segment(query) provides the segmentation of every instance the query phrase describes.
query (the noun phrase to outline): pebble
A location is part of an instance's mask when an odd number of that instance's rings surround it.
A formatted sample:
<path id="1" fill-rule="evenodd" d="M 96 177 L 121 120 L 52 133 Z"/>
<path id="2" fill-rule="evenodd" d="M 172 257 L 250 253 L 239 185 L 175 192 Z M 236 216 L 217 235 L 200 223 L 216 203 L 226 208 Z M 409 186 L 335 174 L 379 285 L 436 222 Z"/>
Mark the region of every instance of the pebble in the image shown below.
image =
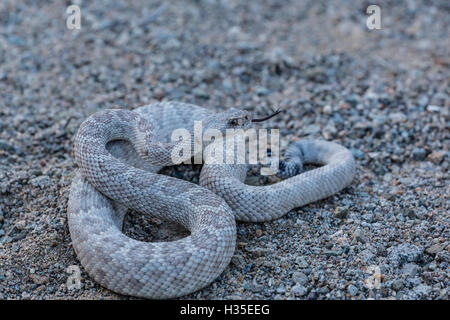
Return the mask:
<path id="1" fill-rule="evenodd" d="M 428 296 L 432 288 L 429 286 L 422 284 L 419 285 L 413 288 L 414 293 L 416 293 L 418 299 L 422 299 L 427 296 Z"/>
<path id="2" fill-rule="evenodd" d="M 341 219 L 345 219 L 347 216 L 349 211 L 347 207 L 337 207 L 335 210 L 335 214 L 337 218 Z"/>
<path id="3" fill-rule="evenodd" d="M 329 257 L 334 256 L 338 256 L 342 254 L 342 250 L 324 250 L 323 254 Z"/>
<path id="4" fill-rule="evenodd" d="M 371 213 L 367 213 L 363 215 L 362 214 L 362 219 L 370 223 L 372 223 L 374 220 L 374 215 Z"/>
<path id="5" fill-rule="evenodd" d="M 321 129 L 318 125 L 312 124 L 313 125 L 308 125 L 308 126 L 304 128 L 304 133 L 307 135 L 313 135 L 319 133 Z"/>
<path id="6" fill-rule="evenodd" d="M 412 277 L 412 278 L 416 276 L 416 274 L 418 274 L 420 270 L 420 268 L 417 264 L 413 263 L 407 263 L 403 266 L 402 273 L 403 274 L 409 276 L 407 277 Z"/>
<path id="7" fill-rule="evenodd" d="M 437 151 L 433 151 L 432 153 L 428 155 L 427 160 L 431 161 L 432 162 L 437 165 L 438 165 L 442 162 L 444 158 L 444 154 L 441 152 Z"/>
<path id="8" fill-rule="evenodd" d="M 347 292 L 349 293 L 351 297 L 354 297 L 358 294 L 358 290 L 359 291 L 357 287 L 352 284 L 350 284 L 347 288 Z"/>
<path id="9" fill-rule="evenodd" d="M 47 176 L 40 176 L 31 180 L 30 182 L 33 187 L 39 187 L 42 189 L 46 188 L 50 183 L 51 181 L 49 177 Z"/>
<path id="10" fill-rule="evenodd" d="M 414 148 L 411 155 L 413 160 L 420 161 L 426 160 L 425 159 L 427 154 L 425 149 L 421 148 Z"/>
<path id="11" fill-rule="evenodd" d="M 48 282 L 48 278 L 44 276 L 40 276 L 35 274 L 30 274 L 29 276 L 34 283 L 39 285 L 44 284 L 46 284 Z"/>
<path id="12" fill-rule="evenodd" d="M 332 112 L 332 107 L 329 105 L 325 105 L 323 109 L 323 112 L 326 114 L 331 114 Z"/>
<path id="13" fill-rule="evenodd" d="M 353 155 L 355 158 L 360 160 L 364 160 L 365 156 L 365 153 L 360 150 L 353 148 L 352 147 L 351 151 Z"/>
<path id="14" fill-rule="evenodd" d="M 396 291 L 400 291 L 403 287 L 404 289 L 404 281 L 400 279 L 396 279 L 398 280 L 394 280 L 391 285 L 391 288 Z"/>
<path id="15" fill-rule="evenodd" d="M 435 255 L 439 252 L 443 250 L 445 247 L 445 245 L 443 244 L 434 244 L 426 249 L 425 252 L 431 255 Z"/>
<path id="16" fill-rule="evenodd" d="M 15 147 L 7 143 L 6 141 L 0 140 L 0 150 L 3 150 L 7 152 L 13 154 L 11 153 L 15 153 L 16 149 Z"/>
<path id="17" fill-rule="evenodd" d="M 367 263 L 375 257 L 375 254 L 369 249 L 365 249 L 361 251 L 358 256 L 361 260 Z"/>
<path id="18" fill-rule="evenodd" d="M 285 287 L 282 285 L 281 285 L 277 288 L 276 292 L 277 290 L 277 293 L 282 294 L 284 294 L 286 291 Z"/>
<path id="19" fill-rule="evenodd" d="M 231 261 L 236 267 L 241 268 L 245 265 L 245 261 L 242 256 L 238 255 L 236 255 L 232 257 Z"/>
<path id="20" fill-rule="evenodd" d="M 364 233 L 361 229 L 357 229 L 353 234 L 355 240 L 357 240 L 359 242 L 363 243 L 367 242 L 367 238 L 365 237 Z"/>
<path id="21" fill-rule="evenodd" d="M 308 283 L 309 281 L 307 276 L 302 272 L 297 272 L 297 271 L 293 273 L 292 280 L 297 284 L 304 285 Z"/>
<path id="22" fill-rule="evenodd" d="M 298 267 L 304 269 L 304 268 L 308 268 L 309 264 L 308 263 L 304 257 L 297 257 L 295 261 Z"/>
<path id="23" fill-rule="evenodd" d="M 431 112 L 435 112 L 439 113 L 441 111 L 441 107 L 434 105 L 428 105 L 427 108 L 427 110 Z"/>
<path id="24" fill-rule="evenodd" d="M 299 284 L 297 284 L 293 287 L 292 287 L 291 291 L 295 296 L 302 297 L 306 295 L 308 291 L 307 288 Z"/>

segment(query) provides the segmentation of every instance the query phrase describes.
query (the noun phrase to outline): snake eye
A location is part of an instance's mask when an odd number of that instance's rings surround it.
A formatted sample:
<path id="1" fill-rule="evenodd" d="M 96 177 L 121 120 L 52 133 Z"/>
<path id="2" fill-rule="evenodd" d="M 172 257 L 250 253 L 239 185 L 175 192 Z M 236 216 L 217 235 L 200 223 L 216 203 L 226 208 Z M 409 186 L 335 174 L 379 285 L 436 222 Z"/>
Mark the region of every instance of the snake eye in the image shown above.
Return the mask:
<path id="1" fill-rule="evenodd" d="M 231 126 L 235 126 L 238 125 L 238 120 L 236 119 L 231 119 L 230 121 L 229 119 L 229 123 Z"/>

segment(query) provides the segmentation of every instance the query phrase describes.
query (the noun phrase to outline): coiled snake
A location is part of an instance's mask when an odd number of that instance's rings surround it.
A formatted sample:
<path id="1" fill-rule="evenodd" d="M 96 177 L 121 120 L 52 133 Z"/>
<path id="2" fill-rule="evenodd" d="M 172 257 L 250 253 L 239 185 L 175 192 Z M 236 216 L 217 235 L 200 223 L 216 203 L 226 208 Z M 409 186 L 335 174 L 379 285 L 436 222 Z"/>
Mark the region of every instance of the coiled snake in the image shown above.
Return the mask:
<path id="1" fill-rule="evenodd" d="M 75 176 L 70 191 L 68 209 L 68 222 L 74 249 L 82 265 L 93 279 L 110 290 L 123 294 L 149 298 L 168 298 L 181 296 L 197 290 L 211 283 L 227 266 L 235 250 L 236 232 L 235 220 L 258 222 L 272 220 L 280 217 L 292 209 L 332 195 L 347 186 L 353 179 L 355 168 L 353 156 L 347 149 L 334 143 L 314 140 L 298 141 L 288 147 L 284 169 L 299 169 L 302 163 L 318 163 L 324 166 L 296 175 L 297 170 L 283 181 L 269 186 L 249 186 L 244 183 L 247 171 L 247 165 L 205 164 L 202 168 L 199 185 L 156 173 L 162 166 L 174 164 L 173 149 L 182 142 L 171 142 L 170 137 L 173 130 L 180 128 L 192 129 L 194 121 L 202 121 L 204 128 L 214 128 L 223 131 L 230 128 L 248 128 L 253 119 L 248 112 L 234 109 L 221 113 L 214 113 L 209 110 L 193 105 L 173 102 L 165 102 L 145 106 L 131 111 L 118 109 L 101 111 L 89 117 L 80 127 L 75 139 L 75 156 L 79 169 Z M 141 213 L 182 225 L 190 231 L 190 235 L 180 240 L 169 242 L 142 242 L 125 236 L 122 232 L 122 223 L 127 208 L 132 208 Z"/>

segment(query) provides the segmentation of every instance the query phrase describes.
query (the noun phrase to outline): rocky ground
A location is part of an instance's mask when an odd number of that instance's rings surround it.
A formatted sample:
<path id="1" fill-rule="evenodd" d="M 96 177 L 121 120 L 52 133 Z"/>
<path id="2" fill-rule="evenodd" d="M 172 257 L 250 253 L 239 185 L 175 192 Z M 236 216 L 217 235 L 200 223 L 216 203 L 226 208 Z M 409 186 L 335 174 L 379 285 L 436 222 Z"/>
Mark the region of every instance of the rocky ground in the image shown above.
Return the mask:
<path id="1" fill-rule="evenodd" d="M 287 112 L 266 124 L 281 129 L 283 147 L 296 138 L 311 136 L 337 142 L 351 149 L 357 161 L 357 175 L 352 185 L 334 196 L 293 211 L 277 221 L 254 224 L 238 223 L 237 246 L 232 261 L 219 278 L 206 288 L 186 297 L 194 299 L 448 299 L 450 251 L 449 156 L 449 1 L 380 1 L 382 30 L 367 30 L 365 10 L 370 3 L 363 1 L 173 1 L 164 5 L 148 1 L 78 1 L 82 15 L 82 30 L 67 30 L 65 10 L 71 1 L 27 1 L 1 0 L 0 5 L 0 299 L 126 299 L 99 286 L 82 270 L 81 290 L 69 290 L 66 285 L 68 265 L 80 265 L 72 248 L 66 215 L 68 191 L 75 167 L 72 150 L 72 140 L 80 123 L 92 112 L 115 106 L 130 108 L 161 100 L 180 100 L 220 110 L 239 106 L 262 116 L 280 104 Z M 134 212 L 127 217 L 125 232 L 139 239 L 164 239 L 176 236 L 180 232 L 158 221 L 147 221 Z M 196 182 L 198 167 L 185 167 L 165 172 Z"/>

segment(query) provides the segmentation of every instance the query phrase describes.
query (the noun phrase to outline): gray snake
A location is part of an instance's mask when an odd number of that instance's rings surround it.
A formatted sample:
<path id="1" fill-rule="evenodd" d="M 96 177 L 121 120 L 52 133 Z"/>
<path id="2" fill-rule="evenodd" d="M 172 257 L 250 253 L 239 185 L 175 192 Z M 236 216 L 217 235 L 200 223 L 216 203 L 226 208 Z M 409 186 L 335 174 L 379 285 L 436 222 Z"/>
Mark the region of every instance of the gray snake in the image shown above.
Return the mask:
<path id="1" fill-rule="evenodd" d="M 249 186 L 244 183 L 248 167 L 244 165 L 204 164 L 200 177 L 200 185 L 158 174 L 158 170 L 163 166 L 172 164 L 171 152 L 178 143 L 170 141 L 170 134 L 177 128 L 192 128 L 194 120 L 202 120 L 206 127 L 212 127 L 222 131 L 230 127 L 230 119 L 234 119 L 233 126 L 248 127 L 252 117 L 245 111 L 233 109 L 222 113 L 214 113 L 209 110 L 193 105 L 173 102 L 166 102 L 144 106 L 132 111 L 115 109 L 97 112 L 82 123 L 75 138 L 75 158 L 79 167 L 70 190 L 68 209 L 68 222 L 73 246 L 81 263 L 92 278 L 108 289 L 123 294 L 149 298 L 168 298 L 181 296 L 203 288 L 219 276 L 228 264 L 234 252 L 236 237 L 235 220 L 256 222 L 273 220 L 282 216 L 294 208 L 325 198 L 344 188 L 352 181 L 355 171 L 355 164 L 352 154 L 345 148 L 335 143 L 315 140 L 297 141 L 289 147 L 287 153 L 292 158 L 301 157 L 302 163 L 318 163 L 324 166 L 290 177 L 270 186 Z M 122 223 L 127 208 L 181 225 L 190 231 L 190 235 L 182 239 L 169 242 L 142 242 L 126 236 L 122 233 Z"/>

